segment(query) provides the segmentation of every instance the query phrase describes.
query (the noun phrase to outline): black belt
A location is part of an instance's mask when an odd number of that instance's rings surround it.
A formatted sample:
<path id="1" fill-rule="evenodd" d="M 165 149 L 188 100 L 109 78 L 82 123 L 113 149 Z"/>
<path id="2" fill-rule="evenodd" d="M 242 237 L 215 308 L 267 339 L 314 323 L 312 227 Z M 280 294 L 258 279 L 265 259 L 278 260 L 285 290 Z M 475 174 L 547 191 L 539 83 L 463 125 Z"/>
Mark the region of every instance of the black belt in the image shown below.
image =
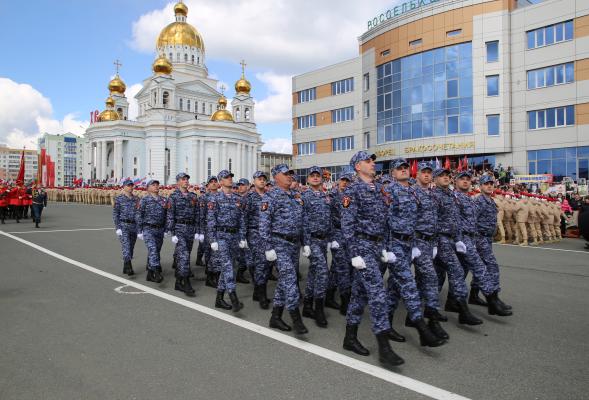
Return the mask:
<path id="1" fill-rule="evenodd" d="M 333 224 L 334 228 L 339 229 L 341 229 L 341 223 L 336 223 L 334 222 Z"/>
<path id="2" fill-rule="evenodd" d="M 327 234 L 317 233 L 311 233 L 311 237 L 319 240 L 323 240 L 327 239 Z"/>
<path id="3" fill-rule="evenodd" d="M 121 219 L 121 222 L 128 223 L 135 223 L 135 220 Z"/>
<path id="4" fill-rule="evenodd" d="M 478 235 L 484 237 L 491 238 L 495 235 L 491 233 L 492 234 L 479 233 Z"/>
<path id="5" fill-rule="evenodd" d="M 192 225 L 196 224 L 194 220 L 175 220 L 176 225 L 177 224 Z"/>
<path id="6" fill-rule="evenodd" d="M 227 233 L 231 233 L 233 234 L 238 233 L 238 228 L 224 227 L 216 227 L 217 231 L 219 231 Z"/>
<path id="7" fill-rule="evenodd" d="M 148 226 L 152 228 L 159 229 L 164 227 L 164 225 L 158 224 L 153 224 L 145 223 L 144 225 Z"/>
<path id="8" fill-rule="evenodd" d="M 406 242 L 410 241 L 413 239 L 413 235 L 408 235 L 392 232 L 392 237 L 398 240 Z"/>
<path id="9" fill-rule="evenodd" d="M 454 239 L 454 234 L 442 232 L 438 232 L 439 235 L 442 236 L 452 239 Z"/>
<path id="10" fill-rule="evenodd" d="M 415 236 L 418 240 L 419 239 L 426 241 L 431 241 L 435 239 L 435 235 L 429 235 L 421 233 L 422 232 L 415 232 Z"/>
<path id="11" fill-rule="evenodd" d="M 468 232 L 462 232 L 463 235 L 471 237 L 476 237 L 476 233 Z"/>
<path id="12" fill-rule="evenodd" d="M 33 204 L 42 205 L 44 204 L 41 202 L 34 202 L 33 200 Z"/>
<path id="13" fill-rule="evenodd" d="M 298 243 L 298 239 L 300 239 L 296 236 L 292 236 L 276 232 L 272 232 L 272 235 L 280 238 L 286 241 L 290 242 L 294 244 Z"/>
<path id="14" fill-rule="evenodd" d="M 380 242 L 384 239 L 383 238 L 379 236 L 366 234 L 364 233 L 356 233 L 356 237 L 361 239 L 365 239 L 371 241 L 379 243 Z"/>

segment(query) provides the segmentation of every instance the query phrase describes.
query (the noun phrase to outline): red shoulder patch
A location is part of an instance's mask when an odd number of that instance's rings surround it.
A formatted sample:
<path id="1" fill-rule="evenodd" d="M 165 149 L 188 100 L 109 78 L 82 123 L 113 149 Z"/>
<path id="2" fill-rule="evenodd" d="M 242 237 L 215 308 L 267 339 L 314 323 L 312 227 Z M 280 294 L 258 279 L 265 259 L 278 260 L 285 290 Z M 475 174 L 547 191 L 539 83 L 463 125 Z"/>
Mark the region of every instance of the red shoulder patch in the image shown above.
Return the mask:
<path id="1" fill-rule="evenodd" d="M 348 208 L 351 203 L 351 198 L 348 196 L 344 196 L 342 199 L 342 204 L 344 208 Z"/>
<path id="2" fill-rule="evenodd" d="M 213 210 L 214 208 L 214 204 L 213 202 L 209 202 L 208 201 L 207 206 L 209 210 Z"/>
<path id="3" fill-rule="evenodd" d="M 268 209 L 268 202 L 263 202 L 261 205 L 261 211 L 267 211 Z"/>

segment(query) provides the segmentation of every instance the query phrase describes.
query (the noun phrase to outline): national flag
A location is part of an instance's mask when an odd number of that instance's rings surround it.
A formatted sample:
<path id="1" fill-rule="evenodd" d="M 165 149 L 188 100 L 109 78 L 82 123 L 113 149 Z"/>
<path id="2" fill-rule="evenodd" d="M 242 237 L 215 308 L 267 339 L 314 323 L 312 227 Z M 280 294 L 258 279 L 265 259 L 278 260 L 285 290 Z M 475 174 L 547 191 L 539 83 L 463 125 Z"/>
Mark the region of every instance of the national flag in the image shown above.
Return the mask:
<path id="1" fill-rule="evenodd" d="M 18 175 L 16 181 L 19 182 L 24 182 L 25 170 L 25 152 L 24 147 L 21 154 L 20 165 Z"/>
<path id="2" fill-rule="evenodd" d="M 441 168 L 441 164 L 437 156 L 435 159 L 435 168 L 437 169 Z"/>
<path id="3" fill-rule="evenodd" d="M 450 160 L 448 156 L 446 156 L 444 164 L 444 169 L 450 170 L 451 169 L 451 165 Z"/>

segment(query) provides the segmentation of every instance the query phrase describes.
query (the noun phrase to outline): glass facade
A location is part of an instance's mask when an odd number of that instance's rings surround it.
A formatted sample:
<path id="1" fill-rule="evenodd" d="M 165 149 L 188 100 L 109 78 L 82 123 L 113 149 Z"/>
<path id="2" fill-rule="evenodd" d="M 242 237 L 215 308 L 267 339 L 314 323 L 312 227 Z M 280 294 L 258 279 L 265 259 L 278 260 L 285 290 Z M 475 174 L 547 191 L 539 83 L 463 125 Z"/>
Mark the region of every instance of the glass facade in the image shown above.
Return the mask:
<path id="1" fill-rule="evenodd" d="M 557 24 L 551 25 L 533 30 L 527 32 L 527 50 L 546 46 L 573 39 L 573 21 L 567 21 Z"/>
<path id="2" fill-rule="evenodd" d="M 462 43 L 409 56 L 377 66 L 377 144 L 426 137 L 473 133 L 473 107 L 472 94 L 473 90 L 472 67 L 472 43 Z"/>
<path id="3" fill-rule="evenodd" d="M 589 145 L 582 147 L 574 147 L 550 149 L 528 151 L 527 153 L 529 174 L 554 174 L 554 181 L 560 181 L 565 176 L 570 177 L 575 180 L 582 178 L 589 179 Z"/>
<path id="4" fill-rule="evenodd" d="M 574 62 L 563 64 L 527 71 L 527 85 L 528 89 L 534 89 L 569 83 L 574 82 Z"/>
<path id="5" fill-rule="evenodd" d="M 533 130 L 574 125 L 575 123 L 575 108 L 574 104 L 569 106 L 557 107 L 540 110 L 528 111 L 528 129 Z"/>
<path id="6" fill-rule="evenodd" d="M 75 138 L 69 138 L 65 137 L 64 140 L 64 156 L 63 173 L 64 185 L 68 186 L 72 184 L 73 180 L 77 178 L 76 174 L 77 156 L 77 146 Z"/>

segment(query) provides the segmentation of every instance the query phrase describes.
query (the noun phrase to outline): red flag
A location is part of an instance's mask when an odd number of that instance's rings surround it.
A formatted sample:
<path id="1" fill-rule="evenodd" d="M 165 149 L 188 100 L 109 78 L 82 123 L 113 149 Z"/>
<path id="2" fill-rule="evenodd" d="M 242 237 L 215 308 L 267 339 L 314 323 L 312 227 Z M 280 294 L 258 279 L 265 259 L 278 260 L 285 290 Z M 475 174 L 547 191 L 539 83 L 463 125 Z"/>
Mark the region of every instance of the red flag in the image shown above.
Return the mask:
<path id="1" fill-rule="evenodd" d="M 445 160 L 444 167 L 444 169 L 450 170 L 451 169 L 451 165 L 449 157 L 447 156 Z"/>
<path id="2" fill-rule="evenodd" d="M 413 178 L 415 178 L 417 174 L 417 160 L 413 160 L 411 165 L 410 176 Z"/>
<path id="3" fill-rule="evenodd" d="M 464 157 L 463 164 L 463 168 L 466 170 L 468 170 L 468 159 L 466 155 Z"/>
<path id="4" fill-rule="evenodd" d="M 461 159 L 459 159 L 457 169 L 457 171 L 461 172 L 462 170 L 463 172 L 463 164 Z"/>
<path id="5" fill-rule="evenodd" d="M 16 181 L 17 183 L 20 182 L 24 182 L 25 170 L 25 153 L 24 148 L 21 154 L 20 165 L 20 166 L 18 174 Z"/>

